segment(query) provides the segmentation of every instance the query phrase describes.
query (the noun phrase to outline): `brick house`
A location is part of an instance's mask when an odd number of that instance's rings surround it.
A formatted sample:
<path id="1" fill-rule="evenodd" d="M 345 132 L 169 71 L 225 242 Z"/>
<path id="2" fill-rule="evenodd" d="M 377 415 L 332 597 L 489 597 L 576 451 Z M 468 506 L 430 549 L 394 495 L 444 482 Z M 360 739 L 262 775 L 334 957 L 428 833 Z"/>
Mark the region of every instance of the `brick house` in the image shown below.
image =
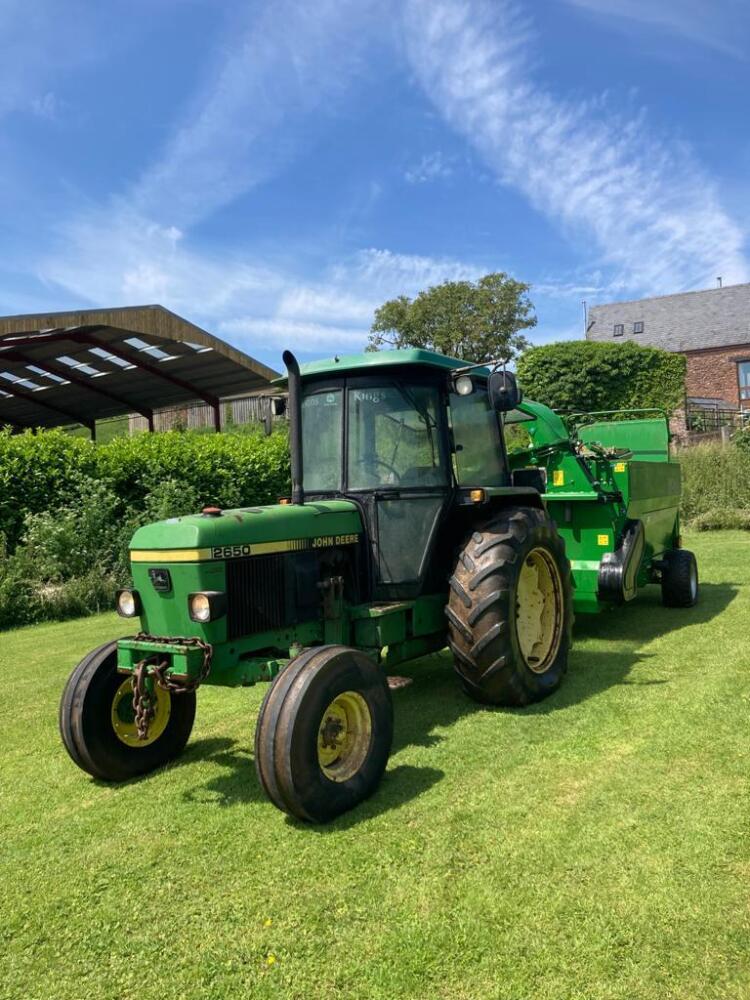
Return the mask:
<path id="1" fill-rule="evenodd" d="M 750 410 L 750 283 L 705 290 L 594 306 L 588 311 L 586 337 L 591 340 L 617 343 L 627 340 L 684 354 L 687 359 L 686 393 L 689 410 Z"/>

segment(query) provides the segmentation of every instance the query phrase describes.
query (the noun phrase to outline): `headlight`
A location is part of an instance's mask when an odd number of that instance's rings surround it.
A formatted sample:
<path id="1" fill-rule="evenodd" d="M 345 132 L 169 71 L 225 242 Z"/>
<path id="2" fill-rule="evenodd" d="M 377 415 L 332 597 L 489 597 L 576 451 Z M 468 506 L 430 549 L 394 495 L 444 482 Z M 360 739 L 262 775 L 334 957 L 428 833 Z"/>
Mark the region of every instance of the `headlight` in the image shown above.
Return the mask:
<path id="1" fill-rule="evenodd" d="M 461 396 L 466 396 L 472 394 L 474 386 L 471 376 L 467 375 L 462 375 L 457 378 L 454 383 L 454 387 L 457 394 Z"/>
<path id="2" fill-rule="evenodd" d="M 194 621 L 204 623 L 215 620 L 226 613 L 226 596 L 224 592 L 203 592 L 190 594 L 188 598 L 189 617 Z"/>
<path id="3" fill-rule="evenodd" d="M 136 617 L 140 612 L 141 608 L 140 599 L 137 591 L 125 589 L 117 591 L 116 600 L 116 609 L 118 614 L 125 618 L 129 618 Z"/>

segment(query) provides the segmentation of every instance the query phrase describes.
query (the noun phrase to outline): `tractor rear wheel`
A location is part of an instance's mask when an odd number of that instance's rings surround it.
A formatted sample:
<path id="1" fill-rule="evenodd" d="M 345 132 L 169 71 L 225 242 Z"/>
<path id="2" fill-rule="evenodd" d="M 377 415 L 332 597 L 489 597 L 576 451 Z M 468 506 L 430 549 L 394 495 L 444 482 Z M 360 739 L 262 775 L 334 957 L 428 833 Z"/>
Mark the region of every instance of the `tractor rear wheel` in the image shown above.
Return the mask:
<path id="1" fill-rule="evenodd" d="M 69 677 L 60 702 L 59 727 L 63 742 L 72 760 L 83 770 L 99 780 L 119 782 L 150 772 L 174 758 L 183 750 L 192 729 L 196 706 L 195 691 L 174 695 L 157 687 L 155 712 L 145 742 L 138 739 L 132 706 L 132 685 L 130 676 L 117 673 L 116 642 L 109 642 L 97 648 L 84 657 Z"/>
<path id="2" fill-rule="evenodd" d="M 384 772 L 392 744 L 393 716 L 391 699 L 385 674 L 366 654 L 348 647 L 331 645 L 308 649 L 292 660 L 274 681 L 262 702 L 255 735 L 255 758 L 258 777 L 269 798 L 281 810 L 298 819 L 318 823 L 327 822 L 361 802 L 376 789 Z"/>
<path id="3" fill-rule="evenodd" d="M 692 607 L 698 602 L 699 587 L 697 563 L 694 555 L 690 550 L 676 549 L 665 553 L 661 575 L 662 602 L 667 607 Z"/>
<path id="4" fill-rule="evenodd" d="M 454 656 L 454 664 L 465 691 L 478 702 L 496 705 L 521 706 L 544 698 L 559 686 L 566 670 L 573 621 L 571 575 L 564 544 L 547 512 L 533 508 L 506 508 L 471 534 L 461 551 L 452 576 L 446 613 L 449 625 L 449 644 Z"/>

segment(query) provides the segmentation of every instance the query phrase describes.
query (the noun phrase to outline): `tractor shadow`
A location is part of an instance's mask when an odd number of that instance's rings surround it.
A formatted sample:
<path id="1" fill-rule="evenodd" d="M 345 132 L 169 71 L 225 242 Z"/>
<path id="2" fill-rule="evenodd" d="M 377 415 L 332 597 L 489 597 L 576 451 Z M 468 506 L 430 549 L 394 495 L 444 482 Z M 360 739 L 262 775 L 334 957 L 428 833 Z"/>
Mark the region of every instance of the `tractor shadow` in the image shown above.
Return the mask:
<path id="1" fill-rule="evenodd" d="M 654 639 L 698 625 L 704 625 L 723 612 L 737 595 L 738 587 L 730 583 L 702 584 L 700 604 L 688 609 L 663 608 L 655 588 L 627 606 L 595 616 L 579 616 L 574 631 L 574 648 L 570 657 L 568 673 L 560 689 L 542 702 L 519 709 L 480 706 L 469 699 L 461 690 L 447 650 L 399 665 L 397 672 L 412 683 L 393 692 L 395 727 L 392 755 L 408 747 L 433 747 L 451 738 L 448 730 L 463 717 L 479 712 L 533 716 L 569 709 L 617 685 L 643 688 L 671 683 L 668 678 L 651 677 L 629 679 L 633 668 L 657 655 L 643 649 Z M 183 793 L 188 802 L 215 808 L 267 800 L 255 773 L 252 747 L 229 738 L 208 738 L 189 743 L 184 754 L 169 767 L 193 766 L 208 760 L 222 770 L 210 780 Z M 325 827 L 311 827 L 319 832 L 341 830 L 401 806 L 423 794 L 442 779 L 445 773 L 437 768 L 400 764 L 390 766 L 374 796 Z M 297 821 L 287 818 L 288 823 L 298 825 Z"/>
<path id="2" fill-rule="evenodd" d="M 255 772 L 253 751 L 230 738 L 211 738 L 196 741 L 188 746 L 182 756 L 171 765 L 170 769 L 194 765 L 207 762 L 223 770 L 206 782 L 185 791 L 182 799 L 195 805 L 220 808 L 255 802 L 267 802 L 266 797 Z M 399 765 L 387 771 L 376 793 L 371 799 L 360 805 L 356 811 L 341 817 L 332 824 L 334 829 L 340 829 L 353 823 L 395 808 L 422 794 L 443 777 L 443 772 L 434 768 Z M 288 817 L 287 821 L 293 825 L 308 826 Z"/>

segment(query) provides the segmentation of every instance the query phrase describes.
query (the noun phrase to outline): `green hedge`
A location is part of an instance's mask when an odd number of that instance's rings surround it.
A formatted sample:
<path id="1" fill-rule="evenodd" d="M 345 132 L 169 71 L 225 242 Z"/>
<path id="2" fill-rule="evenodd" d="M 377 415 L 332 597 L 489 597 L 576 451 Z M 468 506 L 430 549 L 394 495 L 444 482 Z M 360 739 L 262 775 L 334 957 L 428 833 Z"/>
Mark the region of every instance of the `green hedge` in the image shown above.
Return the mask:
<path id="1" fill-rule="evenodd" d="M 13 435 L 0 429 L 0 530 L 11 552 L 19 540 L 26 515 L 54 509 L 68 502 L 82 476 L 96 477 L 97 448 L 85 439 L 73 437 L 59 430 Z"/>
<path id="2" fill-rule="evenodd" d="M 682 516 L 688 524 L 699 518 L 703 521 L 696 527 L 721 526 L 743 527 L 735 516 L 731 525 L 727 522 L 733 512 L 750 511 L 750 453 L 738 447 L 714 444 L 694 446 L 679 453 L 683 481 Z"/>
<path id="3" fill-rule="evenodd" d="M 518 379 L 527 397 L 566 412 L 658 407 L 671 413 L 684 403 L 686 361 L 684 356 L 636 344 L 630 341 L 621 344 L 586 341 L 569 341 L 530 348 L 521 355 L 517 363 Z"/>
<path id="4" fill-rule="evenodd" d="M 174 432 L 115 439 L 102 446 L 55 431 L 13 436 L 0 432 L 0 629 L 93 612 L 111 606 L 115 589 L 127 582 L 129 572 L 127 547 L 137 525 L 198 510 L 207 503 L 228 507 L 273 503 L 290 489 L 287 436 L 281 431 L 268 438 L 260 434 L 214 435 Z"/>
<path id="5" fill-rule="evenodd" d="M 9 551 L 13 551 L 21 536 L 26 515 L 65 508 L 78 495 L 82 478 L 105 483 L 121 501 L 123 514 L 143 509 L 147 497 L 167 480 L 174 480 L 194 493 L 197 505 L 213 503 L 225 507 L 271 503 L 289 488 L 287 435 L 280 431 L 268 438 L 259 434 L 237 435 L 214 435 L 174 432 L 118 438 L 100 446 L 57 430 L 15 435 L 0 431 L 0 528 Z"/>

